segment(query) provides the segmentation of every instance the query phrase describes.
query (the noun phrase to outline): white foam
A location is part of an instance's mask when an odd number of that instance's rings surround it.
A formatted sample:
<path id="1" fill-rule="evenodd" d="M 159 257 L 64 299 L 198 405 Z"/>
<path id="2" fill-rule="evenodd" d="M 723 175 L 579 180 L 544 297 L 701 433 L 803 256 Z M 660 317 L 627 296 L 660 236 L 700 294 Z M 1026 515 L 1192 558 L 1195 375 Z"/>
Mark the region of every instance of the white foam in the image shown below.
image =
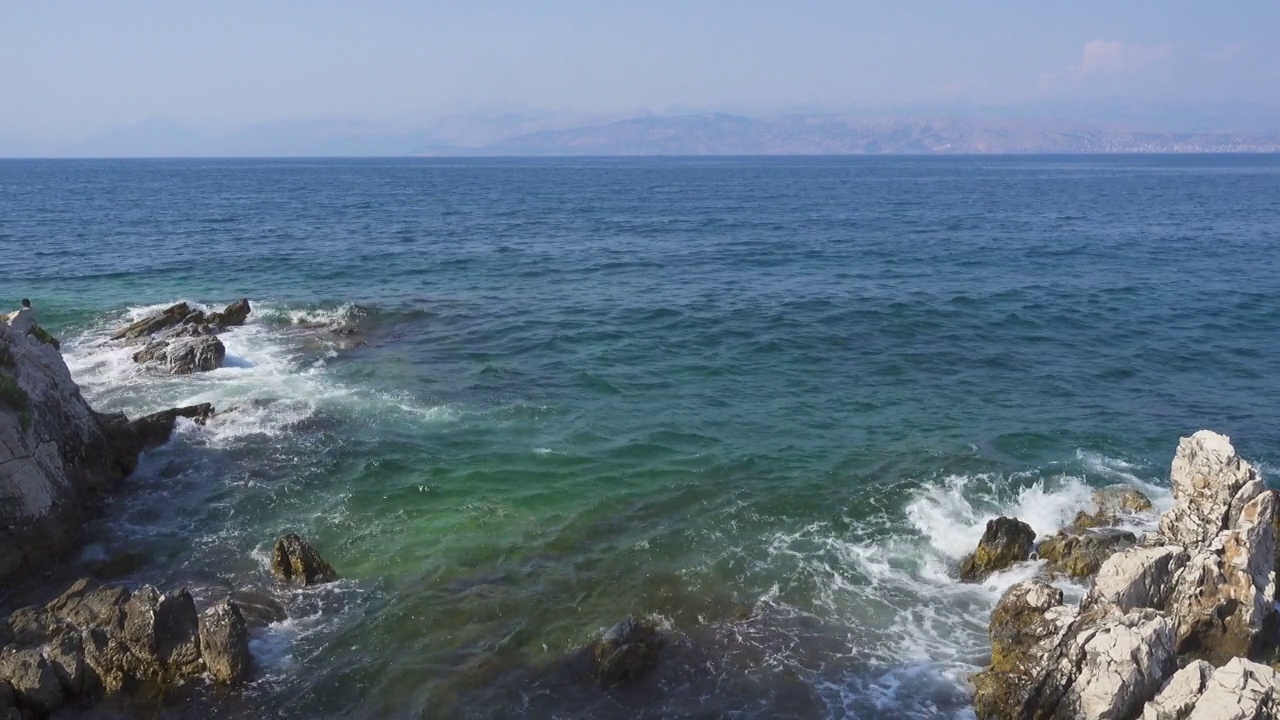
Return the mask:
<path id="1" fill-rule="evenodd" d="M 280 306 L 256 305 L 248 323 L 218 335 L 227 350 L 223 367 L 210 372 L 174 377 L 131 361 L 138 347 L 109 339 L 116 328 L 169 307 L 173 302 L 128 308 L 123 314 L 108 318 L 81 334 L 68 339 L 63 351 L 69 368 L 92 404 L 102 410 L 122 411 L 134 416 L 171 407 L 210 402 L 220 411 L 203 430 L 214 445 L 253 435 L 277 436 L 325 409 L 401 414 L 420 422 L 450 422 L 458 418 L 457 410 L 447 405 L 422 405 L 411 398 L 349 387 L 331 375 L 324 360 L 337 354 L 329 347 L 321 359 L 308 354 L 295 334 L 271 321 L 286 318 L 291 324 L 344 322 L 360 311 L 349 304 L 333 310 L 296 310 Z M 212 307 L 187 300 L 188 305 L 208 311 Z"/>

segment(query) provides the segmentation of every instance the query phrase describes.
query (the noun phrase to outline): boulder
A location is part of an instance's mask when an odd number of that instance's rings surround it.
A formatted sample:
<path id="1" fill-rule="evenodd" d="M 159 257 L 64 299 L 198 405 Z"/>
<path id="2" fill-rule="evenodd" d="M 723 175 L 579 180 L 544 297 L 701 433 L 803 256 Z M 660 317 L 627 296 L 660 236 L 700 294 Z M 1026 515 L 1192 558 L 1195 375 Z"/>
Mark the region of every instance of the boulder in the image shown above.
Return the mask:
<path id="1" fill-rule="evenodd" d="M 1215 670 L 1213 666 L 1203 661 L 1194 661 L 1175 674 L 1152 701 L 1144 708 L 1141 720 L 1256 720 L 1280 717 L 1280 674 L 1275 669 L 1240 658 L 1235 658 Z"/>
<path id="2" fill-rule="evenodd" d="M 133 361 L 140 363 L 156 363 L 165 367 L 170 374 L 179 375 L 210 371 L 221 367 L 226 353 L 224 344 L 215 336 L 198 334 L 194 336 L 184 336 L 155 340 L 133 355 Z"/>
<path id="3" fill-rule="evenodd" d="M 170 683 L 199 673 L 204 669 L 200 654 L 199 619 L 192 597 L 186 589 L 163 593 L 153 586 L 147 585 L 134 592 L 125 607 L 123 638 L 139 663 L 139 667 L 129 668 L 141 677 Z"/>
<path id="4" fill-rule="evenodd" d="M 1206 688 L 1214 669 L 1209 663 L 1197 660 L 1192 662 L 1174 674 L 1161 689 L 1155 698 L 1145 705 L 1141 720 L 1185 720 Z"/>
<path id="5" fill-rule="evenodd" d="M 960 579 L 966 582 L 980 582 L 993 572 L 1007 568 L 1016 563 L 1029 559 L 1034 548 L 1035 532 L 1030 526 L 1020 520 L 1004 517 L 999 517 L 988 522 L 983 536 L 975 552 L 962 560 L 959 571 Z"/>
<path id="6" fill-rule="evenodd" d="M 1193 653 L 1220 664 L 1234 657 L 1263 657 L 1275 649 L 1278 619 L 1274 601 L 1275 593 L 1274 519 L 1276 512 L 1276 496 L 1268 491 L 1256 495 L 1241 507 L 1238 515 L 1229 521 L 1233 528 L 1222 532 L 1207 546 L 1197 550 L 1176 578 L 1168 609 L 1177 626 L 1179 653 Z"/>
<path id="7" fill-rule="evenodd" d="M 273 547 L 272 569 L 275 576 L 287 583 L 293 583 L 305 586 L 329 582 L 337 579 L 337 574 L 329 564 L 304 540 L 298 535 L 291 533 L 278 539 Z"/>
<path id="8" fill-rule="evenodd" d="M 1125 613 L 1135 609 L 1148 608 L 1161 610 L 1166 607 L 1178 574 L 1190 559 L 1186 551 L 1177 545 L 1154 547 L 1134 547 L 1111 556 L 1105 561 L 1095 577 L 1093 586 L 1082 603 L 1082 607 Z"/>
<path id="9" fill-rule="evenodd" d="M 974 710 L 978 720 L 1086 718 L 1093 720 L 1126 720 L 1135 716 L 1176 668 L 1172 623 L 1158 611 L 1143 609 L 1120 615 L 1078 614 L 1059 605 L 1061 596 L 1040 581 L 1014 586 L 1002 599 L 1002 619 L 992 621 L 993 662 L 974 678 Z"/>
<path id="10" fill-rule="evenodd" d="M 247 298 L 242 298 L 226 307 L 220 314 L 219 320 L 217 324 L 222 327 L 242 326 L 245 323 L 251 311 L 251 307 Z"/>
<path id="11" fill-rule="evenodd" d="M 112 339 L 118 340 L 125 339 L 136 339 L 154 334 L 161 331 L 181 324 L 186 317 L 193 312 L 187 303 L 183 302 L 169 307 L 158 313 L 139 320 L 125 327 L 113 335 Z"/>
<path id="12" fill-rule="evenodd" d="M 1255 487 L 1259 478 L 1253 467 L 1237 456 L 1228 437 L 1206 430 L 1202 430 L 1187 438 L 1182 438 L 1172 463 L 1170 477 L 1175 503 L 1174 507 L 1163 515 L 1159 522 L 1160 533 L 1167 542 L 1190 548 L 1206 545 L 1226 528 L 1228 517 L 1237 494 L 1248 485 Z"/>
<path id="13" fill-rule="evenodd" d="M 661 634 L 654 624 L 631 616 L 607 630 L 591 645 L 590 652 L 593 662 L 593 676 L 605 686 L 613 686 L 639 678 L 657 665 L 662 642 Z"/>
<path id="14" fill-rule="evenodd" d="M 237 605 L 225 599 L 202 613 L 199 620 L 199 635 L 201 655 L 209 672 L 219 683 L 236 683 L 246 676 L 249 666 L 249 636 L 246 622 Z"/>
<path id="15" fill-rule="evenodd" d="M 1049 570 L 1063 573 L 1075 579 L 1083 579 L 1096 574 L 1104 562 L 1112 555 L 1135 544 L 1136 536 L 1129 532 L 1112 528 L 1104 529 L 1091 529 L 1073 532 L 1060 532 L 1041 543 L 1037 550 L 1039 557 L 1048 561 Z"/>
<path id="16" fill-rule="evenodd" d="M 1070 678 L 1063 701 L 1067 713 L 1058 710 L 1058 717 L 1081 717 L 1102 720 L 1125 720 L 1138 714 L 1147 700 L 1156 694 L 1164 682 L 1176 669 L 1173 626 L 1167 617 L 1155 610 L 1141 609 L 1102 623 L 1074 638 L 1073 645 L 1080 649 L 1069 653 L 1057 667 L 1051 685 L 1065 685 L 1062 678 Z"/>
<path id="17" fill-rule="evenodd" d="M 1025 705 L 1038 678 L 1039 665 L 1046 652 L 1045 647 L 1064 632 L 1075 615 L 1063 608 L 1063 592 L 1038 579 L 1013 585 L 1003 595 L 993 611 L 989 628 L 992 655 L 989 666 L 973 677 L 975 712 L 979 718 L 1020 717 L 1009 713 L 1019 711 Z"/>

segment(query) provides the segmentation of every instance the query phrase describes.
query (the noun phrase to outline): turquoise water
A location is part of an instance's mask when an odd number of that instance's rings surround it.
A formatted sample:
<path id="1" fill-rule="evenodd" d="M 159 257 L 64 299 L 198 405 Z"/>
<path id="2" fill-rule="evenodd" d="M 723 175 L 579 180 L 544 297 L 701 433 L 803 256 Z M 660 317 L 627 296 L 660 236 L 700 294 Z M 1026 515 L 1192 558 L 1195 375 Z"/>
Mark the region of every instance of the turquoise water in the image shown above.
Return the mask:
<path id="1" fill-rule="evenodd" d="M 290 617 L 254 628 L 255 681 L 227 697 L 202 687 L 150 711 L 167 716 L 320 717 L 626 717 L 969 718 L 966 678 L 986 661 L 986 616 L 1000 591 L 1033 568 L 963 587 L 947 574 L 995 514 L 1015 513 L 1049 533 L 1087 504 L 1090 488 L 1127 482 L 1167 505 L 1166 470 L 1178 438 L 1204 426 L 1224 432 L 1267 474 L 1279 464 L 1280 156 L 1203 157 L 543 160 L 0 161 L 0 303 L 31 297 L 94 405 L 136 413 L 203 400 L 226 411 L 206 428 L 183 427 L 170 445 L 153 452 L 95 526 L 79 567 L 127 551 L 139 554 L 118 579 L 192 585 L 203 599 L 234 589 L 273 593 Z M 179 300 L 218 306 L 243 295 L 256 305 L 250 324 L 225 335 L 229 366 L 201 377 L 160 378 L 134 366 L 106 336 L 130 317 Z M 630 612 L 655 618 L 674 639 L 659 669 L 637 687 L 606 692 L 580 680 L 566 654 Z M 274 588 L 263 572 L 271 539 L 289 529 L 309 537 L 345 578 L 335 586 L 295 592 Z"/>

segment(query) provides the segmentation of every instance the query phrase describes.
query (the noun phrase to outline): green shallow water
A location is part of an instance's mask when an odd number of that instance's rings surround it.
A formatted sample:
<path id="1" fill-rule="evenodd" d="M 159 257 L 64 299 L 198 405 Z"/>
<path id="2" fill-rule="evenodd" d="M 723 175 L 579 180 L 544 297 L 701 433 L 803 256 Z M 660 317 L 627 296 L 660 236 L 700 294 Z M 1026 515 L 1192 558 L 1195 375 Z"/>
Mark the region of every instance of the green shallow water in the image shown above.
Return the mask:
<path id="1" fill-rule="evenodd" d="M 1047 533 L 1069 520 L 1099 485 L 1130 483 L 1166 504 L 1165 475 L 1178 437 L 1207 426 L 1227 433 L 1268 474 L 1276 461 L 1277 359 L 1280 160 L 1270 157 L 698 160 L 0 162 L 0 240 L 28 249 L 0 260 L 4 298 L 33 297 L 44 323 L 60 335 L 73 373 L 97 407 L 134 413 L 205 400 L 225 413 L 154 452 L 90 530 L 92 543 L 67 576 L 122 553 L 138 554 L 114 566 L 117 579 L 191 585 L 203 601 L 231 590 L 270 595 L 289 617 L 254 628 L 255 681 L 230 695 L 199 687 L 142 710 L 162 717 L 698 717 L 969 718 L 966 677 L 986 662 L 986 616 L 999 593 L 1029 568 L 966 587 L 948 575 L 994 515 L 1013 512 Z M 135 366 L 106 336 L 130 317 L 181 299 L 215 305 L 246 294 L 256 305 L 250 324 L 225 335 L 229 366 L 205 376 L 163 379 Z M 656 672 L 635 687 L 605 691 L 580 679 L 571 654 L 601 629 L 634 612 L 658 620 L 674 641 Z M 271 539 L 291 529 L 308 536 L 344 577 L 336 586 L 286 593 L 264 576 Z"/>

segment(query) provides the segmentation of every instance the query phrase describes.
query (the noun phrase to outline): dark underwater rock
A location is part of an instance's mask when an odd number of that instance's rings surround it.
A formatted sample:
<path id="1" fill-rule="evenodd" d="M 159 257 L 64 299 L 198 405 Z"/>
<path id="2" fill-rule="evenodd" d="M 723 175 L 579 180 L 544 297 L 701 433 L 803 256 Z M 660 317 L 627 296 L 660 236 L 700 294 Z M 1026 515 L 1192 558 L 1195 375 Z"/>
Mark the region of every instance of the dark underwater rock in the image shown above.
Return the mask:
<path id="1" fill-rule="evenodd" d="M 594 661 L 593 676 L 605 686 L 612 686 L 639 678 L 657 665 L 662 644 L 662 636 L 654 624 L 631 616 L 612 627 L 591 645 L 591 655 Z"/>

